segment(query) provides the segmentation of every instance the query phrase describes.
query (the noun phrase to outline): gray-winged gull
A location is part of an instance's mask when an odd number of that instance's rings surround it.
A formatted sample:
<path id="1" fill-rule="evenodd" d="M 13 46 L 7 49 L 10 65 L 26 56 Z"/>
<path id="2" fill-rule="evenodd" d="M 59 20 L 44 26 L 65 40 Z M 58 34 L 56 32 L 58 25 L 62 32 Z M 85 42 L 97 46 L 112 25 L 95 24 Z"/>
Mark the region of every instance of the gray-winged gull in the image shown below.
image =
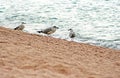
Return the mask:
<path id="1" fill-rule="evenodd" d="M 16 30 L 22 30 L 26 27 L 22 24 L 27 24 L 23 22 L 22 21 L 21 25 L 20 25 L 13 29 Z"/>
<path id="2" fill-rule="evenodd" d="M 67 30 L 71 32 L 69 32 L 69 37 L 72 38 L 74 38 L 76 36 L 74 31 L 71 29 Z"/>
<path id="3" fill-rule="evenodd" d="M 50 27 L 40 31 L 36 31 L 39 33 L 43 33 L 49 35 L 55 32 L 55 31 L 59 28 L 55 26 L 51 27 Z"/>

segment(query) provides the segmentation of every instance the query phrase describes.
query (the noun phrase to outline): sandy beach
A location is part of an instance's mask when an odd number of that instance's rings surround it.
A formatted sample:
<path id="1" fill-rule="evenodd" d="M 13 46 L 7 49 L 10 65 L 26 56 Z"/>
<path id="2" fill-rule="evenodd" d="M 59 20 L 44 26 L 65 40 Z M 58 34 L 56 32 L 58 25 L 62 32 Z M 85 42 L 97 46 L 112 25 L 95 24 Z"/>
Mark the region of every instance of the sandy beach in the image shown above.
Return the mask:
<path id="1" fill-rule="evenodd" d="M 120 50 L 116 50 L 92 45 L 74 42 L 60 39 L 44 36 L 26 33 L 21 31 L 14 30 L 6 28 L 0 27 L 0 78 L 120 78 Z"/>

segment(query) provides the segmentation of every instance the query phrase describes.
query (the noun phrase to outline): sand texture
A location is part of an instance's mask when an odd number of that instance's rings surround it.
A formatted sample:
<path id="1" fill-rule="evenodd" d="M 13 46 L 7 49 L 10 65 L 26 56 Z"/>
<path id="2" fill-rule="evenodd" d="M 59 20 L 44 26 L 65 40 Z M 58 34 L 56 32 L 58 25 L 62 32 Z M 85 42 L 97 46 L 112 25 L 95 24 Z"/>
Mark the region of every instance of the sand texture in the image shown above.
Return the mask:
<path id="1" fill-rule="evenodd" d="M 50 37 L 31 34 L 20 31 L 0 27 L 0 78 L 120 78 L 120 50 L 116 50 L 100 47 L 94 46 L 87 44 L 72 42 L 64 40 L 54 38 Z"/>

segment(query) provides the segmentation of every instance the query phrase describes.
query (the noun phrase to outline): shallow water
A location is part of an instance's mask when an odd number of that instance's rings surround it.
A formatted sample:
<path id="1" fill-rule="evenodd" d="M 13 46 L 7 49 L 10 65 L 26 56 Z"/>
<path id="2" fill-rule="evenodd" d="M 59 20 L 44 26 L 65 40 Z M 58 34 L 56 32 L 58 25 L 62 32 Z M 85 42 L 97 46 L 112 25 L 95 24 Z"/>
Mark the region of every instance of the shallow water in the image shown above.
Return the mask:
<path id="1" fill-rule="evenodd" d="M 51 36 L 58 38 L 70 40 L 68 34 L 70 32 L 66 31 L 70 28 L 72 28 L 76 34 L 77 35 L 74 41 L 79 42 L 94 44 L 96 45 L 103 46 L 116 49 L 120 49 L 120 1 L 118 0 L 73 0 L 0 0 L 0 26 L 5 26 L 9 28 L 13 28 L 19 25 L 21 21 L 27 22 L 26 27 L 24 30 L 25 32 L 36 33 L 37 35 L 37 32 L 35 31 L 39 30 L 55 25 L 59 27 L 59 29 L 53 34 Z"/>

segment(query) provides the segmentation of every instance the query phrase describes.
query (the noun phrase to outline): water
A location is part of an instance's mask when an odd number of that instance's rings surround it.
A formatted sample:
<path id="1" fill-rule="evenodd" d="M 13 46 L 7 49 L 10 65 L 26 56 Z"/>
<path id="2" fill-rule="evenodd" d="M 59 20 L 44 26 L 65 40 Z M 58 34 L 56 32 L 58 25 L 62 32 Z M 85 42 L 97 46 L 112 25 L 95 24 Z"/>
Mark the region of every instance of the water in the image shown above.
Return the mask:
<path id="1" fill-rule="evenodd" d="M 74 40 L 74 41 L 78 42 L 94 44 L 95 45 L 107 47 L 116 49 L 120 49 L 120 1 L 118 0 L 0 0 L 0 26 L 5 26 L 8 28 L 13 28 L 19 25 L 21 21 L 27 22 L 26 27 L 24 30 L 25 32 L 34 33 L 38 34 L 37 33 L 36 31 L 39 30 L 55 25 L 59 27 L 61 29 L 59 29 L 51 36 L 58 38 L 65 39 L 69 40 L 68 33 L 70 32 L 66 31 L 70 28 L 71 28 L 76 32 L 77 36 Z"/>

